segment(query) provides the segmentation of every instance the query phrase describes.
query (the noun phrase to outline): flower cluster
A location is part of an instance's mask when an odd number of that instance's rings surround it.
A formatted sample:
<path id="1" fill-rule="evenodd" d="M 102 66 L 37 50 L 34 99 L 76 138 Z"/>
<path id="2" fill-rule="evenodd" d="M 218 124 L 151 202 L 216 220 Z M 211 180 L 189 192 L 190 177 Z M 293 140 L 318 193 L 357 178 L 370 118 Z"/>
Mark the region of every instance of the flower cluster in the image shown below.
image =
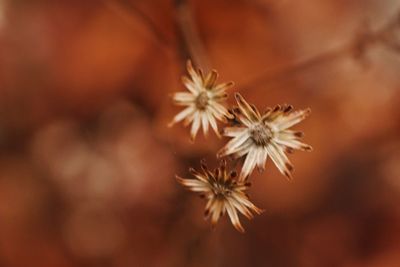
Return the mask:
<path id="1" fill-rule="evenodd" d="M 202 173 L 193 169 L 189 170 L 196 179 L 184 179 L 177 176 L 178 182 L 192 191 L 200 194 L 207 199 L 205 215 L 211 218 L 211 224 L 215 225 L 221 216 L 227 213 L 234 227 L 241 232 L 245 232 L 238 218 L 238 212 L 250 219 L 253 218 L 253 213 L 260 214 L 261 210 L 252 203 L 244 192 L 249 186 L 248 179 L 256 167 L 261 173 L 265 168 L 265 164 L 269 156 L 281 173 L 287 177 L 292 178 L 293 167 L 286 154 L 296 150 L 311 151 L 312 147 L 300 141 L 303 136 L 302 132 L 289 129 L 304 120 L 310 113 L 310 109 L 298 110 L 294 111 L 292 105 L 278 105 L 273 108 L 267 108 L 263 114 L 253 105 L 249 104 L 239 93 L 235 93 L 236 106 L 228 110 L 224 105 L 228 96 L 226 90 L 233 86 L 233 82 L 218 84 L 216 82 L 218 75 L 215 69 L 206 75 L 199 69 L 195 70 L 189 60 L 186 66 L 190 77 L 183 76 L 182 81 L 189 92 L 178 92 L 173 95 L 174 104 L 187 107 L 174 117 L 170 125 L 183 121 L 185 125 L 191 124 L 190 138 L 193 142 L 201 126 L 206 136 L 210 125 L 218 137 L 220 137 L 217 121 L 223 122 L 225 126 L 222 131 L 222 135 L 231 138 L 217 153 L 218 158 L 224 157 L 237 159 L 244 158 L 244 162 L 238 177 L 235 171 L 227 171 L 226 161 L 222 159 L 221 166 L 213 171 L 208 170 L 207 166 L 202 162 Z"/>

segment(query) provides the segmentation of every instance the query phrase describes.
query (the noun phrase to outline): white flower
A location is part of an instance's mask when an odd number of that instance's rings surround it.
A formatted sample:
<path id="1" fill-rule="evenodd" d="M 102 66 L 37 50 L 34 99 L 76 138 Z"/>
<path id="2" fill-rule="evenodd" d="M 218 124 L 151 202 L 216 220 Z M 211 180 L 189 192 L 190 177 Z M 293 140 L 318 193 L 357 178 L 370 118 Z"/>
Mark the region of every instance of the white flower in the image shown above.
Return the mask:
<path id="1" fill-rule="evenodd" d="M 173 99 L 175 104 L 181 106 L 185 106 L 187 107 L 175 116 L 169 125 L 171 126 L 178 122 L 184 120 L 185 126 L 191 124 L 191 140 L 194 140 L 199 129 L 202 127 L 204 135 L 207 135 L 210 124 L 215 133 L 219 136 L 217 120 L 226 122 L 226 117 L 231 117 L 231 115 L 222 103 L 226 100 L 227 97 L 226 90 L 233 86 L 233 82 L 230 82 L 216 85 L 218 74 L 215 70 L 204 76 L 202 70 L 195 71 L 190 60 L 187 63 L 187 68 L 190 78 L 183 76 L 182 81 L 189 92 L 178 92 L 173 94 Z"/>
<path id="2" fill-rule="evenodd" d="M 282 106 L 276 106 L 273 110 L 269 109 L 262 116 L 254 106 L 248 104 L 238 92 L 235 96 L 239 108 L 235 110 L 236 115 L 239 125 L 232 127 L 226 127 L 223 131 L 223 136 L 233 137 L 218 153 L 219 157 L 232 155 L 238 158 L 246 156 L 240 175 L 240 180 L 247 178 L 257 166 L 260 171 L 264 170 L 266 161 L 268 156 L 270 157 L 281 173 L 290 178 L 293 167 L 286 155 L 285 152 L 290 152 L 294 149 L 312 151 L 312 147 L 299 141 L 303 134 L 300 132 L 289 130 L 289 128 L 305 119 L 310 113 L 310 109 L 296 111 L 292 111 L 293 107 L 288 105 Z"/>
<path id="3" fill-rule="evenodd" d="M 195 179 L 184 179 L 177 176 L 176 177 L 179 183 L 180 183 L 192 191 L 200 194 L 207 199 L 205 214 L 207 217 L 211 217 L 211 223 L 214 227 L 221 216 L 222 216 L 227 212 L 230 219 L 234 227 L 243 234 L 244 230 L 239 220 L 238 211 L 249 219 L 253 218 L 252 212 L 259 214 L 263 212 L 253 204 L 244 192 L 251 185 L 242 181 L 237 181 L 236 176 L 236 172 L 227 172 L 226 167 L 226 162 L 222 160 L 220 167 L 213 172 L 212 173 L 202 161 L 202 173 L 190 168 L 190 172 L 195 176 Z"/>

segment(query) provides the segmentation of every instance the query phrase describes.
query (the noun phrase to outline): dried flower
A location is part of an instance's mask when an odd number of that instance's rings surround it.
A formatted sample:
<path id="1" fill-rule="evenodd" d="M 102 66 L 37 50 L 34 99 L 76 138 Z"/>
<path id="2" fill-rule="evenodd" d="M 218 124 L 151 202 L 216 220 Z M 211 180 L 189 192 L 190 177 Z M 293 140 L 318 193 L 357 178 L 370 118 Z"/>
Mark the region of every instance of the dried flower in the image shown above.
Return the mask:
<path id="1" fill-rule="evenodd" d="M 288 105 L 282 106 L 278 105 L 273 109 L 268 109 L 262 116 L 255 106 L 248 104 L 240 94 L 236 93 L 235 98 L 238 104 L 238 108 L 234 110 L 239 125 L 231 127 L 226 127 L 223 131 L 223 136 L 233 137 L 218 153 L 219 157 L 231 155 L 237 158 L 247 155 L 243 165 L 239 180 L 243 180 L 250 175 L 257 165 L 259 171 L 264 170 L 267 156 L 270 156 L 272 160 L 282 174 L 290 178 L 293 167 L 286 155 L 285 152 L 291 152 L 295 149 L 310 151 L 312 147 L 299 141 L 304 134 L 301 132 L 289 130 L 289 128 L 305 119 L 310 113 L 310 109 L 294 111 L 292 106 Z"/>
<path id="2" fill-rule="evenodd" d="M 224 83 L 216 85 L 218 74 L 215 70 L 213 70 L 205 76 L 204 75 L 201 69 L 195 72 L 190 60 L 187 63 L 187 68 L 190 78 L 183 76 L 182 81 L 189 92 L 178 92 L 173 94 L 173 99 L 175 104 L 181 106 L 187 106 L 186 108 L 175 116 L 169 125 L 171 126 L 178 122 L 184 120 L 184 126 L 191 124 L 191 140 L 194 140 L 197 133 L 202 125 L 204 135 L 208 135 L 209 123 L 218 137 L 219 135 L 218 128 L 216 120 L 226 122 L 226 117 L 231 117 L 226 108 L 221 103 L 225 101 L 227 97 L 226 90 L 233 86 L 233 82 Z"/>
<path id="3" fill-rule="evenodd" d="M 234 227 L 243 234 L 244 230 L 239 220 L 237 210 L 249 219 L 253 218 L 252 211 L 258 214 L 263 212 L 252 203 L 244 192 L 251 184 L 236 180 L 236 172 L 232 171 L 228 173 L 226 167 L 226 163 L 223 159 L 219 167 L 212 172 L 207 167 L 203 160 L 201 165 L 202 173 L 199 172 L 191 168 L 190 171 L 197 179 L 184 179 L 177 176 L 176 177 L 179 182 L 190 190 L 201 194 L 201 196 L 207 199 L 205 214 L 206 217 L 211 217 L 211 223 L 214 227 L 221 216 L 222 216 L 227 212 Z"/>

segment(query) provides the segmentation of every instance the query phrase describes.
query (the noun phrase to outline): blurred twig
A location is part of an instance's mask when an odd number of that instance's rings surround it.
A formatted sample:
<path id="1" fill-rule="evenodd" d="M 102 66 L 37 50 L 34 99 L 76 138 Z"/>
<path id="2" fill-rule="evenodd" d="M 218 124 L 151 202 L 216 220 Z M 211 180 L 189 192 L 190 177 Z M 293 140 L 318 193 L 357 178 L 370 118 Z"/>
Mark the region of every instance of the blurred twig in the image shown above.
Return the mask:
<path id="1" fill-rule="evenodd" d="M 328 51 L 306 59 L 298 61 L 290 65 L 277 70 L 269 70 L 264 71 L 248 81 L 238 86 L 238 90 L 243 91 L 249 90 L 261 86 L 280 81 L 289 76 L 291 76 L 299 72 L 304 71 L 318 65 L 322 64 L 326 62 L 330 62 L 343 56 L 347 54 L 352 48 L 346 47 L 341 47 L 343 48 Z"/>
<path id="2" fill-rule="evenodd" d="M 206 50 L 202 41 L 196 25 L 193 13 L 187 0 L 175 0 L 174 2 L 176 13 L 176 20 L 178 32 L 179 50 L 182 58 L 184 62 L 189 58 L 193 60 L 196 64 L 196 65 L 200 66 L 203 70 L 208 71 L 210 67 L 208 59 L 206 55 Z"/>
<path id="3" fill-rule="evenodd" d="M 396 15 L 389 19 L 387 23 L 377 30 L 375 31 L 368 29 L 357 35 L 357 37 L 341 46 L 335 49 L 320 53 L 315 56 L 294 62 L 294 63 L 281 69 L 271 71 L 270 69 L 263 71 L 259 74 L 245 82 L 237 89 L 242 91 L 247 90 L 271 83 L 280 81 L 286 77 L 322 64 L 329 63 L 336 59 L 338 59 L 343 56 L 352 56 L 357 59 L 362 59 L 365 55 L 369 47 L 373 44 L 382 44 L 394 51 L 400 54 L 400 44 L 395 41 L 394 36 L 395 31 L 400 29 L 400 12 L 397 12 Z"/>
<path id="4" fill-rule="evenodd" d="M 134 25 L 137 19 L 143 22 L 143 23 L 149 30 L 152 34 L 156 40 L 163 48 L 170 49 L 171 45 L 167 37 L 163 32 L 159 30 L 157 26 L 149 16 L 135 6 L 127 3 L 122 3 L 125 1 L 117 0 L 103 0 L 104 5 L 122 19 L 126 23 L 129 25 Z M 135 14 L 136 18 L 131 15 Z"/>
<path id="5" fill-rule="evenodd" d="M 400 28 L 400 11 L 388 21 L 388 22 L 379 29 L 375 31 L 368 29 L 359 34 L 353 39 L 343 45 L 331 50 L 322 52 L 314 56 L 297 61 L 290 65 L 277 70 L 265 70 L 241 84 L 238 90 L 243 91 L 276 82 L 278 82 L 287 77 L 317 66 L 323 64 L 330 63 L 345 56 L 351 56 L 360 60 L 364 58 L 367 51 L 370 46 L 377 43 L 385 45 L 390 50 L 400 54 L 400 44 L 394 39 L 394 32 Z M 193 13 L 187 0 L 174 0 L 174 5 L 176 12 L 176 22 L 178 33 L 178 44 L 177 53 L 183 63 L 190 58 L 199 66 L 208 71 L 210 65 L 204 45 L 197 29 Z M 171 49 L 172 45 L 167 38 L 147 15 L 132 5 L 123 4 L 120 0 L 103 0 L 106 6 L 122 18 L 126 23 L 133 24 L 133 19 L 131 13 L 136 14 L 143 22 L 161 45 L 165 48 Z"/>
<path id="6" fill-rule="evenodd" d="M 174 5 L 176 13 L 175 15 L 178 39 L 178 49 L 174 48 L 172 43 L 168 39 L 166 35 L 161 31 L 149 16 L 133 5 L 126 3 L 122 0 L 103 0 L 103 2 L 107 8 L 113 12 L 130 25 L 134 25 L 137 19 L 140 19 L 149 30 L 160 45 L 167 49 L 176 51 L 184 64 L 187 59 L 191 59 L 199 66 L 205 70 L 208 70 L 210 65 L 206 55 L 205 48 L 198 32 L 193 14 L 189 4 L 186 0 L 174 0 Z"/>

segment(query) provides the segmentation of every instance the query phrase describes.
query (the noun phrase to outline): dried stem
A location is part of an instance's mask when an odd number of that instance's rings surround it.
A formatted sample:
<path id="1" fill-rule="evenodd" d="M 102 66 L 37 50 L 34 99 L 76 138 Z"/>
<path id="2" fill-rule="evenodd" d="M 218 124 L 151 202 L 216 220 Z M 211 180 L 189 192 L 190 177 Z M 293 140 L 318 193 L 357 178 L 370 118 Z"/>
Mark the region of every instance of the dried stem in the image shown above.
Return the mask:
<path id="1" fill-rule="evenodd" d="M 201 67 L 203 70 L 208 71 L 210 70 L 210 65 L 207 56 L 206 50 L 202 41 L 201 40 L 200 35 L 197 29 L 193 13 L 187 0 L 175 0 L 176 17 L 176 21 L 178 30 L 179 48 L 181 52 L 181 57 L 184 63 L 189 57 L 195 62 L 197 66 Z"/>
<path id="2" fill-rule="evenodd" d="M 335 49 L 323 52 L 317 55 L 294 63 L 281 69 L 272 71 L 270 70 L 265 70 L 248 81 L 242 84 L 238 90 L 243 91 L 255 88 L 264 85 L 280 81 L 289 75 L 292 75 L 322 64 L 329 63 L 344 56 L 353 56 L 357 58 L 362 58 L 365 54 L 368 47 L 373 44 L 383 44 L 395 52 L 400 53 L 400 45 L 394 39 L 394 32 L 400 28 L 400 12 L 393 17 L 381 28 L 374 32 L 370 30 L 362 33 L 358 37 Z"/>
<path id="3" fill-rule="evenodd" d="M 268 70 L 264 71 L 248 81 L 238 86 L 238 91 L 242 92 L 248 90 L 258 87 L 281 81 L 287 77 L 287 76 L 291 76 L 306 70 L 327 62 L 331 63 L 332 61 L 337 59 L 342 56 L 346 56 L 351 49 L 350 47 L 340 47 L 342 48 L 321 53 L 315 56 L 294 63 L 281 69 L 273 71 Z"/>
<path id="4" fill-rule="evenodd" d="M 288 76 L 299 73 L 320 65 L 330 63 L 343 57 L 352 56 L 358 59 L 362 59 L 369 47 L 373 44 L 382 44 L 393 52 L 400 54 L 400 45 L 395 39 L 394 32 L 400 28 L 400 12 L 393 17 L 382 27 L 376 31 L 367 30 L 349 42 L 332 50 L 322 52 L 312 57 L 300 60 L 290 65 L 277 70 L 265 70 L 251 78 L 246 82 L 242 83 L 238 88 L 239 92 L 252 89 L 269 84 L 281 81 Z M 183 62 L 190 58 L 199 66 L 208 72 L 210 66 L 205 47 L 201 40 L 200 35 L 197 29 L 193 13 L 187 0 L 175 0 L 174 4 L 176 12 L 176 23 L 178 31 L 178 53 L 181 60 Z M 133 12 L 144 23 L 160 45 L 167 49 L 171 49 L 172 45 L 167 38 L 147 15 L 132 5 L 121 4 L 120 0 L 115 1 L 109 0 L 103 0 L 104 4 L 129 24 L 135 23 L 130 13 Z M 128 12 L 125 7 L 129 7 Z"/>
<path id="5" fill-rule="evenodd" d="M 133 5 L 127 3 L 123 3 L 122 0 L 103 0 L 104 5 L 118 16 L 129 25 L 134 25 L 137 19 L 140 19 L 149 30 L 160 45 L 166 50 L 177 50 L 179 56 L 184 66 L 187 59 L 191 59 L 201 68 L 206 71 L 210 70 L 210 66 L 205 48 L 198 32 L 193 14 L 189 4 L 186 0 L 175 0 L 174 4 L 176 12 L 176 23 L 178 39 L 178 48 L 175 49 L 164 33 L 159 30 L 157 26 L 149 16 Z M 136 17 L 132 16 L 133 13 Z"/>
<path id="6" fill-rule="evenodd" d="M 152 35 L 156 40 L 158 44 L 167 50 L 171 48 L 171 44 L 165 34 L 161 31 L 158 28 L 151 18 L 142 11 L 133 5 L 127 3 L 123 3 L 119 0 L 103 0 L 103 3 L 109 10 L 113 12 L 119 17 L 126 23 L 131 26 L 135 25 L 136 21 L 139 20 L 148 28 Z M 135 14 L 136 17 L 133 17 L 132 14 Z"/>

